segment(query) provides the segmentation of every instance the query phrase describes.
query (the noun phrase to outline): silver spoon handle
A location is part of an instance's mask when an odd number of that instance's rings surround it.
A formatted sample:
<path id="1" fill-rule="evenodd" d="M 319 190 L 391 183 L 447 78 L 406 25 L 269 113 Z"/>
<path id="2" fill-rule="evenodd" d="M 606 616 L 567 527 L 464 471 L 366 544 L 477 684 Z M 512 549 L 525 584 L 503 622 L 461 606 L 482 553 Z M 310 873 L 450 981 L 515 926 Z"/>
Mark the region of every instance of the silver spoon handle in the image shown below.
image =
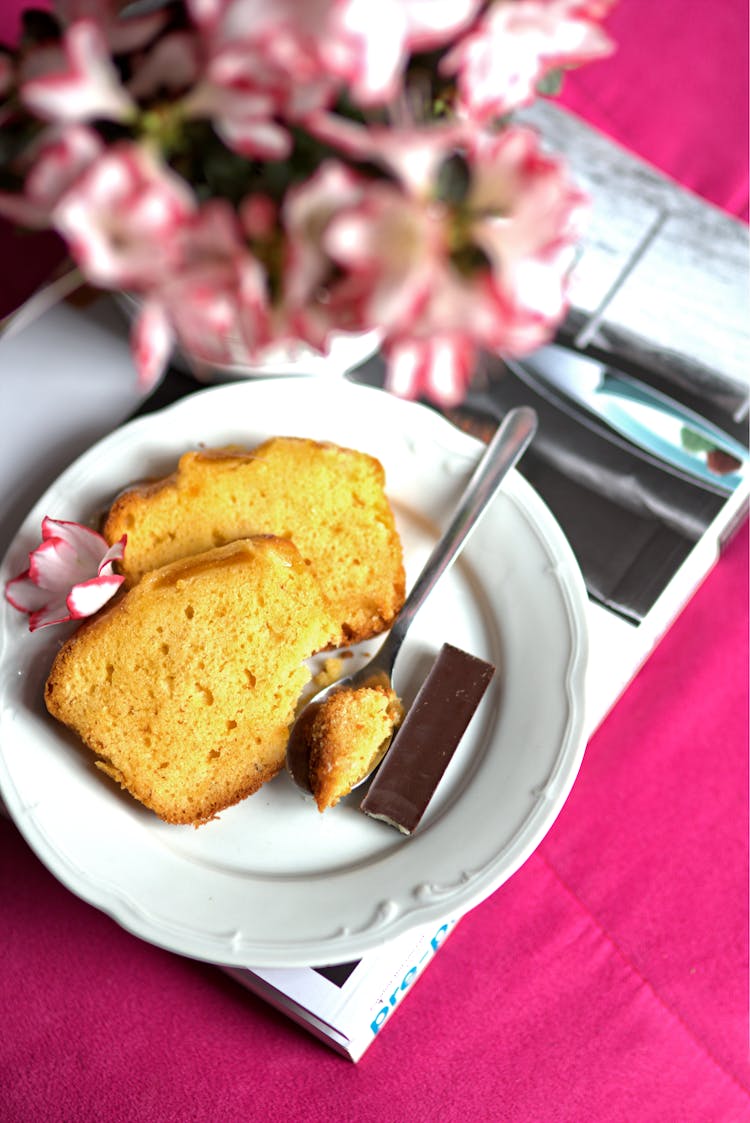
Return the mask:
<path id="1" fill-rule="evenodd" d="M 459 554 L 472 530 L 477 524 L 504 477 L 526 449 L 537 428 L 537 416 L 533 408 L 522 406 L 508 412 L 476 467 L 449 525 L 435 546 L 406 600 L 385 642 L 375 658 L 382 667 L 391 666 L 414 618 L 439 579 Z"/>

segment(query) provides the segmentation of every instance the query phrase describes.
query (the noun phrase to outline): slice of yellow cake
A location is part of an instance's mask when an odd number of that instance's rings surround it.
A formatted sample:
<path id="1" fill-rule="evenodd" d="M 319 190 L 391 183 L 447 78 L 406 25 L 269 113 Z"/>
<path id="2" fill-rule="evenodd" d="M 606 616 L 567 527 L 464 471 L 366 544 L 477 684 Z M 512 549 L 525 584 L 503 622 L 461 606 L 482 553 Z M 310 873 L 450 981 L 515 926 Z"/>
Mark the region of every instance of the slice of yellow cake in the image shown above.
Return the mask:
<path id="1" fill-rule="evenodd" d="M 241 540 L 156 569 L 75 632 L 58 652 L 47 681 L 45 699 L 49 713 L 75 731 L 98 758 L 96 764 L 162 819 L 174 823 L 200 823 L 254 792 L 283 767 L 288 733 L 301 691 L 311 675 L 303 660 L 329 644 L 337 629 L 313 573 L 290 541 L 267 536 Z"/>
<path id="2" fill-rule="evenodd" d="M 316 576 L 340 628 L 332 646 L 340 646 L 376 635 L 389 627 L 404 601 L 405 580 L 401 545 L 385 490 L 385 473 L 379 460 L 361 452 L 307 439 L 280 437 L 269 440 L 252 450 L 220 449 L 188 452 L 181 457 L 176 471 L 166 478 L 130 488 L 114 501 L 102 532 L 110 544 L 127 533 L 127 547 L 122 570 L 129 585 L 137 583 L 146 572 L 174 560 L 243 537 L 266 533 L 292 540 Z"/>

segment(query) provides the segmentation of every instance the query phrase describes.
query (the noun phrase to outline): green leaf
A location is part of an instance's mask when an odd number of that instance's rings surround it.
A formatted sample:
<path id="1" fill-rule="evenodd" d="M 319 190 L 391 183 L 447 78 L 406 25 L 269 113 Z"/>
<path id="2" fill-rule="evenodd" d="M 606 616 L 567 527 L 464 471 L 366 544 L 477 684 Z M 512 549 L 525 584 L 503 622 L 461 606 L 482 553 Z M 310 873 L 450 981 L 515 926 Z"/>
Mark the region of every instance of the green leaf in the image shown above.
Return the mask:
<path id="1" fill-rule="evenodd" d="M 547 73 L 537 82 L 536 87 L 538 93 L 543 96 L 553 97 L 560 93 L 563 84 L 564 72 L 562 68 L 554 68 Z"/>
<path id="2" fill-rule="evenodd" d="M 716 447 L 715 442 L 711 441 L 698 432 L 687 426 L 682 426 L 680 434 L 681 444 L 686 451 L 696 453 L 713 451 Z"/>

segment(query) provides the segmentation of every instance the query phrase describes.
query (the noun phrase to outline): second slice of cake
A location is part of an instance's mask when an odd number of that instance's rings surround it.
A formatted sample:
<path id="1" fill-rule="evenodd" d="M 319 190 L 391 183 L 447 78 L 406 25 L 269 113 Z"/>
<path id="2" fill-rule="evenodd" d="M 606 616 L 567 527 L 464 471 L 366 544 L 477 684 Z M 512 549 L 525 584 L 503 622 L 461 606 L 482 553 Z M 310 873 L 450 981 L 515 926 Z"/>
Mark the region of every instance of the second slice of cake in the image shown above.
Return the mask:
<path id="1" fill-rule="evenodd" d="M 363 452 L 305 438 L 276 437 L 251 450 L 215 449 L 184 453 L 173 475 L 128 489 L 113 503 L 102 533 L 111 544 L 127 533 L 128 543 L 122 571 L 129 585 L 135 584 L 146 572 L 171 561 L 243 537 L 266 533 L 292 539 L 316 577 L 340 627 L 332 647 L 348 644 L 377 635 L 391 625 L 405 598 L 405 579 L 401 544 L 385 490 L 385 472 L 377 459 Z"/>

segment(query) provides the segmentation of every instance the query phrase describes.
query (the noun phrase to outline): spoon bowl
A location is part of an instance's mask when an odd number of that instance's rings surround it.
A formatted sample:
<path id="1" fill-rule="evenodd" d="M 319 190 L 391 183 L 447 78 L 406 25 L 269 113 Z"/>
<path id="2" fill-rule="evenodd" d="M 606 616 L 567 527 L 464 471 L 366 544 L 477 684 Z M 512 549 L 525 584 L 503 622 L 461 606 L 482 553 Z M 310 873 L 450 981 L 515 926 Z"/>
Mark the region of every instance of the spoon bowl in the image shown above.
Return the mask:
<path id="1" fill-rule="evenodd" d="M 336 692 L 375 685 L 391 690 L 392 674 L 396 659 L 411 623 L 439 579 L 457 557 L 507 474 L 523 453 L 536 432 L 537 418 L 534 410 L 525 406 L 510 410 L 503 420 L 477 465 L 448 526 L 435 546 L 397 616 L 387 637 L 372 659 L 356 672 L 322 689 L 309 700 L 298 716 L 290 732 L 286 754 L 286 768 L 298 787 L 307 793 L 311 792 L 309 769 L 309 735 L 314 718 L 327 698 Z M 389 748 L 390 739 L 384 742 L 379 752 L 353 786 L 357 787 L 366 781 Z"/>

